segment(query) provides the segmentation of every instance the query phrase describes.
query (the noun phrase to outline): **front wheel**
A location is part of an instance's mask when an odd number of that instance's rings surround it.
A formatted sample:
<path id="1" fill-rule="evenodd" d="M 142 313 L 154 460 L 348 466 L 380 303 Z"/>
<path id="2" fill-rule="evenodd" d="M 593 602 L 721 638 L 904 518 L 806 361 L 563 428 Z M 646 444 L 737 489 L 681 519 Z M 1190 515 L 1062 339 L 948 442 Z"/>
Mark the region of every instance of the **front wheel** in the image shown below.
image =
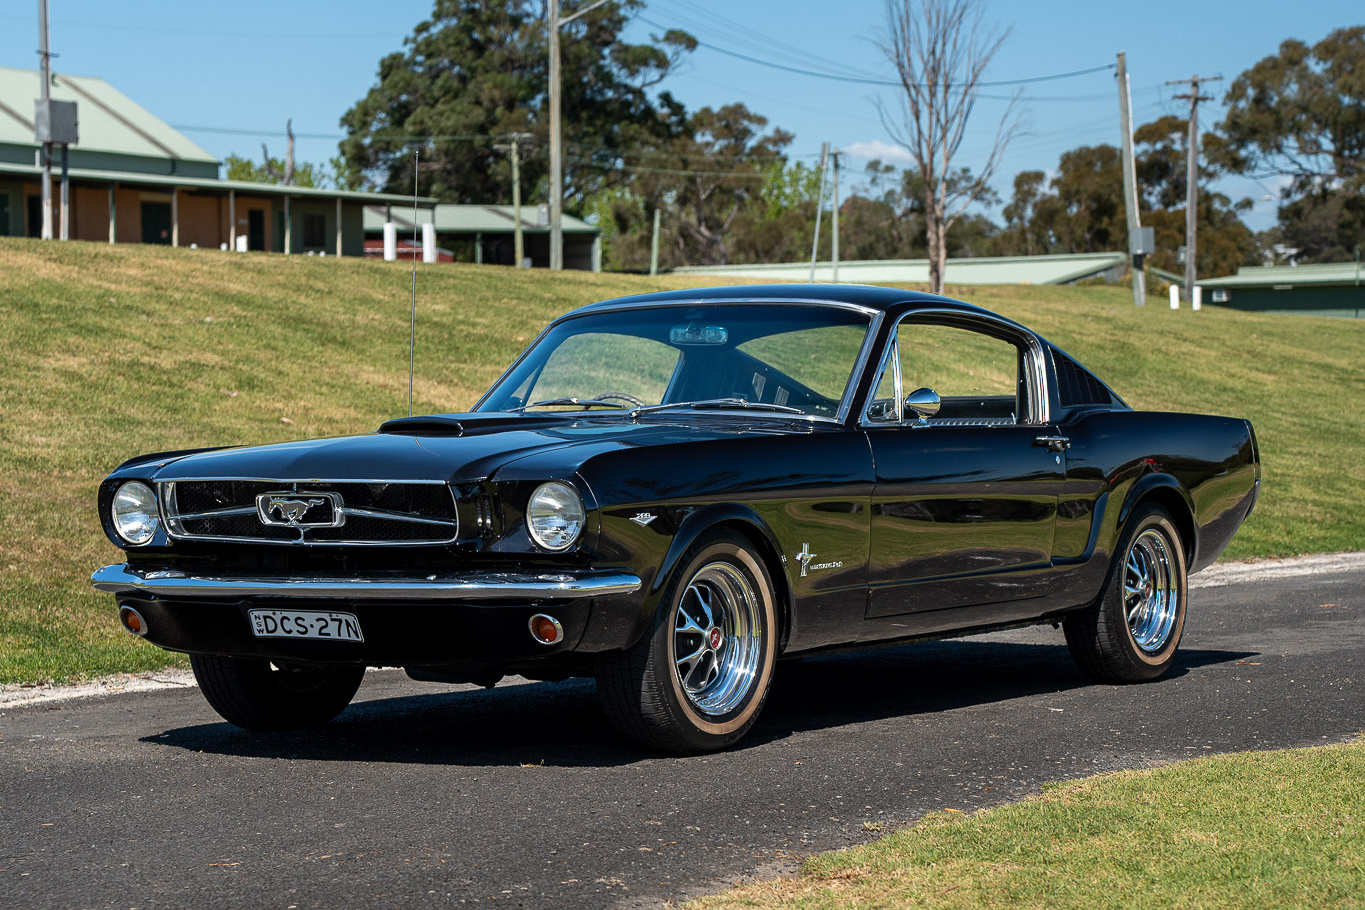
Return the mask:
<path id="1" fill-rule="evenodd" d="M 1187 601 L 1187 566 L 1180 537 L 1167 513 L 1155 505 L 1137 511 L 1126 526 L 1101 599 L 1094 606 L 1068 617 L 1062 625 L 1072 655 L 1084 673 L 1098 681 L 1122 683 L 1151 681 L 1165 674 L 1173 662 L 1183 632 Z"/>
<path id="2" fill-rule="evenodd" d="M 341 712 L 352 700 L 364 675 L 364 667 L 276 666 L 265 660 L 232 658 L 194 654 L 190 656 L 193 672 L 205 698 L 217 713 L 232 724 L 249 730 L 272 731 L 310 728 L 325 724 Z"/>
<path id="3" fill-rule="evenodd" d="M 773 587 L 768 571 L 745 538 L 730 532 L 716 532 L 696 542 L 682 558 L 659 604 L 653 629 L 630 650 L 605 657 L 598 668 L 597 684 L 608 719 L 623 736 L 648 747 L 677 754 L 720 749 L 739 740 L 754 723 L 769 691 L 775 657 L 776 619 Z"/>

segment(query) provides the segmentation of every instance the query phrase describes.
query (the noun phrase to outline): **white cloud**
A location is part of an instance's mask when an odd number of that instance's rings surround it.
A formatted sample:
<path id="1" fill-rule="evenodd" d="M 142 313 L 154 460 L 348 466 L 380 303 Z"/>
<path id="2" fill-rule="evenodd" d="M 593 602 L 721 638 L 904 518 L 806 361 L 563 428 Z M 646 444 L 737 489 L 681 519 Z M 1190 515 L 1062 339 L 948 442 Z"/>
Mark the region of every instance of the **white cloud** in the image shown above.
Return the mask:
<path id="1" fill-rule="evenodd" d="M 875 159 L 888 163 L 909 164 L 912 160 L 908 151 L 900 146 L 891 144 L 881 140 L 855 142 L 843 147 L 840 151 L 851 157 L 871 160 Z"/>

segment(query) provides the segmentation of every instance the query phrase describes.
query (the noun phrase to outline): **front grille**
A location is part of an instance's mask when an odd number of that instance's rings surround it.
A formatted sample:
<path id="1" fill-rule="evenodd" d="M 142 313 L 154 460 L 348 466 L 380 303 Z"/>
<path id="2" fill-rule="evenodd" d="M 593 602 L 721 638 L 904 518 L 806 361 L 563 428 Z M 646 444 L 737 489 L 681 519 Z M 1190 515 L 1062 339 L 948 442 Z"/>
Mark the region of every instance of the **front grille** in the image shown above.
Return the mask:
<path id="1" fill-rule="evenodd" d="M 180 539 L 337 546 L 346 545 L 444 545 L 456 540 L 458 529 L 456 502 L 451 488 L 445 483 L 404 481 L 387 482 L 208 479 L 159 483 L 162 507 L 170 536 Z M 279 509 L 271 513 L 271 524 L 263 520 L 256 504 L 262 494 L 280 494 L 303 501 L 330 503 L 307 509 L 292 525 Z"/>

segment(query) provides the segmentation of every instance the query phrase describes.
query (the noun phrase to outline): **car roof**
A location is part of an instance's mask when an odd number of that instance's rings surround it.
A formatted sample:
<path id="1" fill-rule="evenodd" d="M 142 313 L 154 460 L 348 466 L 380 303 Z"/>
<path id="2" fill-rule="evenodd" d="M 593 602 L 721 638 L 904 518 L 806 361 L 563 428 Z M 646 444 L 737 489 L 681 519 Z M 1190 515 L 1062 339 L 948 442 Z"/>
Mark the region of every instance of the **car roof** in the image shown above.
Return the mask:
<path id="1" fill-rule="evenodd" d="M 910 290 L 864 285 L 847 285 L 787 283 L 779 284 L 689 288 L 628 296 L 601 301 L 574 310 L 571 315 L 624 306 L 674 305 L 688 302 L 733 301 L 777 302 L 794 300 L 851 304 L 882 312 L 926 307 L 930 308 L 960 310 L 966 313 L 991 313 L 983 308 L 950 298 Z"/>

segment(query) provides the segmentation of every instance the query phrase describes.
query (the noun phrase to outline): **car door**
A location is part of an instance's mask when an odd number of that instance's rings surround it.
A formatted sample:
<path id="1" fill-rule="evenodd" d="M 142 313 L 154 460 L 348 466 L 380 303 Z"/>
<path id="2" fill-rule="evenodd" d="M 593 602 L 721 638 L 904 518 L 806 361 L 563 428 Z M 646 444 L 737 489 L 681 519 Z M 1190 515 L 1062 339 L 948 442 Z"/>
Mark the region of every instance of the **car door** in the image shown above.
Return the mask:
<path id="1" fill-rule="evenodd" d="M 1037 339 L 1011 324 L 981 316 L 954 314 L 912 314 L 899 323 L 876 391 L 866 407 L 863 423 L 875 464 L 869 547 L 869 619 L 1032 599 L 1045 593 L 1049 582 L 1058 495 L 1065 478 L 1065 442 L 1047 420 L 1044 362 Z M 933 399 L 924 390 L 936 391 L 940 406 L 921 405 L 921 414 L 912 409 L 906 398 Z"/>

